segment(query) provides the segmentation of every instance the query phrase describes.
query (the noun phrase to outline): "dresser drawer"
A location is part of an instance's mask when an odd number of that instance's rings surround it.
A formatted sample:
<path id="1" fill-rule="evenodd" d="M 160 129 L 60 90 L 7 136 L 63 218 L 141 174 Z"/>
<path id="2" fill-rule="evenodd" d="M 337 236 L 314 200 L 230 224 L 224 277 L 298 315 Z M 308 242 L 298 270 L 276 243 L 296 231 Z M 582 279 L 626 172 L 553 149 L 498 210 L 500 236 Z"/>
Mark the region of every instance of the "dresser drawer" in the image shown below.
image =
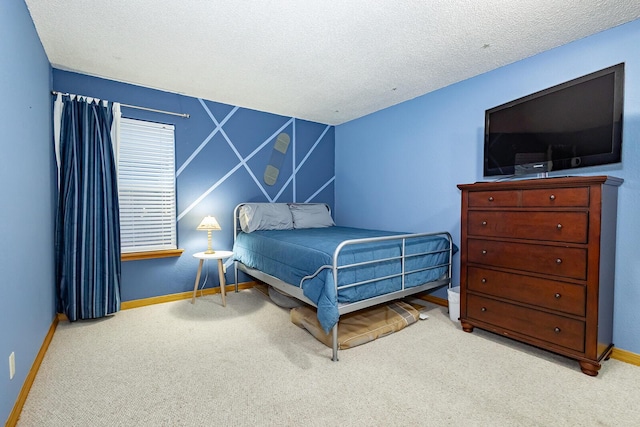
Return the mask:
<path id="1" fill-rule="evenodd" d="M 582 280 L 586 280 L 587 266 L 587 249 L 507 242 L 474 239 L 470 238 L 467 242 L 467 259 L 469 263 L 514 269 Z"/>
<path id="2" fill-rule="evenodd" d="M 467 278 L 467 290 L 507 299 L 579 316 L 585 316 L 586 299 L 584 286 L 575 284 L 492 270 L 474 267 L 468 267 Z"/>
<path id="3" fill-rule="evenodd" d="M 470 207 L 513 207 L 518 206 L 520 198 L 519 195 L 519 191 L 515 190 L 514 191 L 508 190 L 503 190 L 501 191 L 481 191 L 469 193 L 468 203 Z"/>
<path id="4" fill-rule="evenodd" d="M 589 187 L 579 187 L 577 188 L 565 188 L 543 189 L 536 189 L 522 190 L 522 207 L 585 207 L 589 206 Z"/>
<path id="5" fill-rule="evenodd" d="M 495 237 L 503 237 L 578 243 L 587 243 L 588 233 L 588 212 L 549 212 L 497 211 L 468 211 L 468 235 Z"/>
<path id="6" fill-rule="evenodd" d="M 472 320 L 477 320 L 538 339 L 542 340 L 580 352 L 584 352 L 585 324 L 581 321 L 561 316 L 543 312 L 470 294 L 467 294 L 467 308 L 466 317 Z"/>
<path id="7" fill-rule="evenodd" d="M 513 190 L 477 191 L 468 193 L 468 203 L 469 207 L 578 207 L 589 207 L 589 187 L 577 187 L 575 188 L 533 189 Z"/>

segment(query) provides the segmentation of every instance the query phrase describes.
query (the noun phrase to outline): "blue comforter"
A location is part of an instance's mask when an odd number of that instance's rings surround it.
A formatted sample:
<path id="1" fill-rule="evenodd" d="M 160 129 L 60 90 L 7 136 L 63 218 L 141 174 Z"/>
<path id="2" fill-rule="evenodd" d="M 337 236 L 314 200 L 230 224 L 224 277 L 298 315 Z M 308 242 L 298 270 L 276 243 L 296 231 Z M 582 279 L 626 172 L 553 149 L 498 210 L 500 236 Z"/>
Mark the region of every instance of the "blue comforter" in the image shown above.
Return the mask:
<path id="1" fill-rule="evenodd" d="M 249 267 L 257 269 L 293 285 L 302 287 L 304 295 L 316 304 L 319 322 L 327 333 L 339 319 L 338 303 L 350 303 L 402 289 L 402 281 L 399 276 L 338 290 L 337 295 L 331 268 L 335 249 L 340 243 L 346 240 L 402 234 L 382 231 L 333 226 L 335 227 L 286 230 L 255 231 L 251 233 L 239 233 L 234 244 L 234 258 Z M 405 289 L 439 279 L 447 270 L 449 241 L 445 238 L 430 236 L 408 241 L 405 250 L 407 255 L 442 250 L 438 253 L 408 257 L 405 266 L 405 272 L 428 266 L 440 266 L 436 268 L 405 275 Z M 345 246 L 339 254 L 338 266 L 401 255 L 401 240 Z M 402 268 L 399 259 L 341 270 L 338 276 L 338 286 L 398 274 Z M 304 280 L 304 276 L 315 275 Z"/>

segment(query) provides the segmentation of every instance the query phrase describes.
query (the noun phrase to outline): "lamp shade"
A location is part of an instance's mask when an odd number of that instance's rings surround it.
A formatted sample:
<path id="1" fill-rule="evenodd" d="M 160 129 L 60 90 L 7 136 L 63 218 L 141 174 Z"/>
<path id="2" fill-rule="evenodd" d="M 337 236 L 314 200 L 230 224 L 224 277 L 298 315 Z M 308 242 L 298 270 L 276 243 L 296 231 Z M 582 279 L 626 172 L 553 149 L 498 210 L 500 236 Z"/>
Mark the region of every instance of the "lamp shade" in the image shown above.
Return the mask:
<path id="1" fill-rule="evenodd" d="M 221 230 L 221 228 L 215 217 L 211 216 L 206 216 L 197 227 L 197 230 Z"/>

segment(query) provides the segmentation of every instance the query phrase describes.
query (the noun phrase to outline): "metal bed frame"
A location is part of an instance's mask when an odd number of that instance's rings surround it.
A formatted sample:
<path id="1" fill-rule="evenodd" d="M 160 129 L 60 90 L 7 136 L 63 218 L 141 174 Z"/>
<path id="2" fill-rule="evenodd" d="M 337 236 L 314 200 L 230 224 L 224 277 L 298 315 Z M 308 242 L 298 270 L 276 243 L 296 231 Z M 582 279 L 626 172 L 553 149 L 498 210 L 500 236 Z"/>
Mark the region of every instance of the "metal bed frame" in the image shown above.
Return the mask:
<path id="1" fill-rule="evenodd" d="M 339 303 L 338 308 L 339 316 L 394 300 L 400 299 L 423 292 L 438 289 L 446 286 L 451 287 L 452 262 L 454 245 L 450 233 L 443 232 L 404 234 L 371 238 L 345 240 L 334 250 L 332 270 L 336 294 L 342 289 L 400 276 L 402 281 L 401 290 L 350 303 Z M 337 264 L 339 254 L 345 247 L 378 242 L 395 240 L 401 241 L 401 255 L 397 257 L 383 258 L 358 263 L 342 265 Z M 267 284 L 284 293 L 317 308 L 317 305 L 303 294 L 302 284 L 306 278 L 310 278 L 318 274 L 322 269 L 318 270 L 314 275 L 304 277 L 299 285 L 290 284 L 254 268 L 249 267 L 238 261 L 234 260 L 235 289 L 238 293 L 238 270 L 242 271 L 252 277 Z M 341 270 L 366 265 L 385 262 L 391 260 L 400 260 L 402 268 L 400 273 L 390 275 L 359 282 L 349 283 L 338 286 L 338 277 Z M 446 238 L 449 244 L 447 249 L 411 254 L 405 254 L 406 241 L 422 238 L 429 236 L 440 236 Z M 405 258 L 433 254 L 442 252 L 449 252 L 449 263 L 429 266 L 412 270 L 405 271 Z M 405 275 L 438 268 L 447 266 L 447 272 L 439 279 L 416 286 L 405 288 Z M 338 321 L 332 329 L 332 361 L 338 361 Z M 234 208 L 234 243 L 240 230 L 238 214 L 243 203 Z M 330 212 L 330 207 L 325 205 Z"/>

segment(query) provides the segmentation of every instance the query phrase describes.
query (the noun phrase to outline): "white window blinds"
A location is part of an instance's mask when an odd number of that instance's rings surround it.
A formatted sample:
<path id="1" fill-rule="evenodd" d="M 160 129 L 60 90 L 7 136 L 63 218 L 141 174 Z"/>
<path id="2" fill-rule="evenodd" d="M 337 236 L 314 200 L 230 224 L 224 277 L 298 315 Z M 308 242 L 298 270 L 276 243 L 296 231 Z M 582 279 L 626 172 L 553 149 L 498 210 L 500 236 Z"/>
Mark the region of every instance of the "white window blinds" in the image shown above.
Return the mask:
<path id="1" fill-rule="evenodd" d="M 118 175 L 120 214 L 121 252 L 126 253 L 172 249 L 177 249 L 176 222 L 174 126 L 131 119 L 121 118 Z"/>

